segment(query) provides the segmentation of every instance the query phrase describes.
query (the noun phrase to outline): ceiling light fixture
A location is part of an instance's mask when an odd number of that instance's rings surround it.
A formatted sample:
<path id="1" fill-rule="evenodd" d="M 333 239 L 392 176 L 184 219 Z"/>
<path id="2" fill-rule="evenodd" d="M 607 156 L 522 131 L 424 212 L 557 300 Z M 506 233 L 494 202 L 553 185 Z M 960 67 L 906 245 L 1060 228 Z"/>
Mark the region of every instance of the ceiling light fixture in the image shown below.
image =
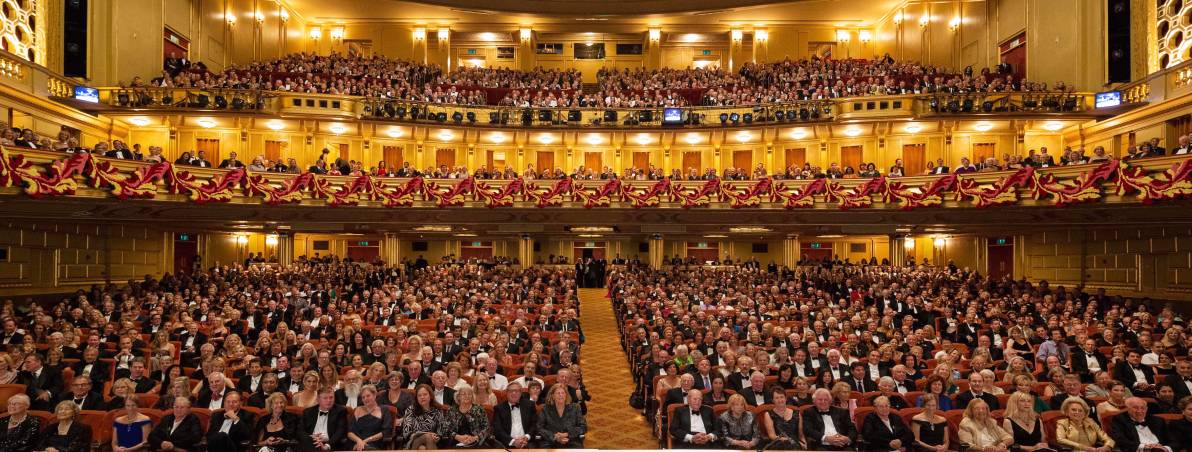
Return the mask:
<path id="1" fill-rule="evenodd" d="M 802 129 L 793 129 L 790 134 L 792 139 L 799 140 L 803 139 L 807 136 L 807 132 Z"/>
<path id="2" fill-rule="evenodd" d="M 213 120 L 208 118 L 202 118 L 197 120 L 196 119 L 196 124 L 204 128 L 210 128 L 214 127 L 217 123 Z"/>
<path id="3" fill-rule="evenodd" d="M 979 122 L 973 126 L 973 129 L 980 132 L 987 132 L 993 129 L 993 124 L 988 122 Z"/>
<path id="4" fill-rule="evenodd" d="M 1064 127 L 1063 123 L 1055 121 L 1045 123 L 1042 127 L 1046 130 L 1051 131 L 1058 131 Z"/>
<path id="5" fill-rule="evenodd" d="M 922 127 L 918 124 L 917 124 L 912 123 L 905 126 L 904 130 L 908 133 L 914 134 L 917 133 L 922 130 Z"/>
<path id="6" fill-rule="evenodd" d="M 601 144 L 605 141 L 602 136 L 598 134 L 588 134 L 585 140 L 588 144 L 593 146 Z"/>
<path id="7" fill-rule="evenodd" d="M 861 129 L 854 127 L 848 127 L 844 132 L 845 135 L 849 137 L 854 137 L 858 136 L 862 133 Z"/>
<path id="8" fill-rule="evenodd" d="M 266 127 L 271 130 L 276 131 L 283 129 L 285 126 L 285 124 L 277 120 L 273 120 L 266 123 Z"/>
<path id="9" fill-rule="evenodd" d="M 136 126 L 143 127 L 148 125 L 152 122 L 148 118 L 137 116 L 139 117 L 133 117 L 128 120 L 128 122 Z"/>
<path id="10" fill-rule="evenodd" d="M 747 131 L 741 131 L 736 134 L 736 138 L 738 142 L 744 143 L 750 141 L 753 137 L 751 133 Z"/>
<path id="11" fill-rule="evenodd" d="M 729 232 L 736 233 L 757 233 L 769 232 L 773 231 L 769 228 L 757 226 L 740 226 L 729 228 Z"/>
<path id="12" fill-rule="evenodd" d="M 554 142 L 555 140 L 554 136 L 549 134 L 541 134 L 538 136 L 538 140 L 541 144 L 548 145 Z"/>
<path id="13" fill-rule="evenodd" d="M 508 138 L 502 133 L 498 132 L 494 132 L 489 135 L 489 141 L 493 143 L 499 144 L 505 142 Z"/>
<path id="14" fill-rule="evenodd" d="M 441 130 L 437 136 L 440 140 L 445 141 L 451 141 L 455 136 L 453 132 L 449 130 Z"/>
<path id="15" fill-rule="evenodd" d="M 635 141 L 640 145 L 647 145 L 653 142 L 653 137 L 645 133 L 641 133 L 637 135 Z"/>
<path id="16" fill-rule="evenodd" d="M 395 127 L 392 127 L 388 129 L 386 133 L 389 137 L 394 138 L 398 138 L 402 136 L 403 135 L 403 131 L 399 128 Z"/>
<path id="17" fill-rule="evenodd" d="M 701 135 L 696 133 L 688 133 L 684 140 L 689 144 L 694 145 L 700 143 L 703 139 Z"/>
<path id="18" fill-rule="evenodd" d="M 335 123 L 329 126 L 329 131 L 337 135 L 343 134 L 348 131 L 347 127 L 342 124 Z"/>

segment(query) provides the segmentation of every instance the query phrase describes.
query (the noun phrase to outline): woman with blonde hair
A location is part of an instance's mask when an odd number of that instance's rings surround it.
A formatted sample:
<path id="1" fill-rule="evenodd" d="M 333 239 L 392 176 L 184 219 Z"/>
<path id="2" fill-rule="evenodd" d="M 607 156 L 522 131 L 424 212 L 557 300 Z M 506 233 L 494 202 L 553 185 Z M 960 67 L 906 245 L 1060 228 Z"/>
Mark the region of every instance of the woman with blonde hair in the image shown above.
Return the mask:
<path id="1" fill-rule="evenodd" d="M 1126 400 L 1129 395 L 1128 389 L 1124 384 L 1116 380 L 1112 380 L 1108 385 L 1108 396 L 1105 401 L 1100 402 L 1096 407 L 1096 412 L 1100 415 L 1115 414 L 1126 410 Z"/>
<path id="2" fill-rule="evenodd" d="M 583 448 L 584 436 L 587 432 L 586 421 L 578 404 L 572 402 L 569 395 L 565 384 L 554 384 L 547 393 L 545 405 L 539 416 L 537 430 L 542 442 L 540 446 L 547 448 Z"/>
<path id="3" fill-rule="evenodd" d="M 966 450 L 986 452 L 1005 452 L 1014 441 L 1013 437 L 998 425 L 991 416 L 989 406 L 983 399 L 975 398 L 968 405 L 964 412 L 963 418 L 959 426 L 958 433 L 962 451 Z"/>
<path id="4" fill-rule="evenodd" d="M 744 397 L 739 394 L 733 394 L 727 400 L 728 409 L 720 415 L 717 435 L 726 448 L 745 449 L 755 449 L 760 439 L 760 431 L 752 412 L 747 409 Z"/>
<path id="5" fill-rule="evenodd" d="M 113 383 L 111 391 L 113 396 L 108 402 L 106 406 L 107 411 L 117 410 L 125 408 L 125 399 L 135 399 L 135 385 L 129 378 L 122 378 Z"/>
<path id="6" fill-rule="evenodd" d="M 189 378 L 183 376 L 172 379 L 169 385 L 168 391 L 161 396 L 153 407 L 153 409 L 167 411 L 173 409 L 173 403 L 177 397 L 189 397 L 190 391 L 190 382 Z"/>
<path id="7" fill-rule="evenodd" d="M 278 391 L 269 395 L 265 402 L 266 413 L 259 418 L 256 425 L 257 437 L 257 443 L 261 444 L 273 451 L 279 451 L 286 450 L 288 445 L 298 437 L 299 425 L 301 420 L 298 415 L 286 411 L 286 396 Z"/>
<path id="8" fill-rule="evenodd" d="M 491 387 L 491 380 L 489 375 L 485 372 L 478 372 L 474 378 L 474 382 L 475 402 L 481 405 L 494 406 L 499 402 Z"/>
<path id="9" fill-rule="evenodd" d="M 0 353 L 0 384 L 11 384 L 15 382 L 18 375 L 18 369 L 15 368 L 12 356 L 7 353 Z"/>
<path id="10" fill-rule="evenodd" d="M 1077 397 L 1069 397 L 1061 404 L 1060 411 L 1066 417 L 1056 422 L 1056 442 L 1061 446 L 1075 451 L 1086 452 L 1108 452 L 1113 449 L 1115 442 L 1101 427 L 1097 421 L 1089 417 L 1089 408 L 1084 400 Z"/>
<path id="11" fill-rule="evenodd" d="M 321 380 L 318 372 L 311 370 L 303 374 L 301 381 L 301 390 L 291 395 L 292 403 L 295 406 L 306 408 L 313 406 L 317 404 L 318 392 Z"/>
<path id="12" fill-rule="evenodd" d="M 1034 408 L 1036 398 L 1028 392 L 1017 391 L 1009 396 L 1002 425 L 1004 430 L 1011 433 L 1016 449 L 1026 452 L 1030 452 L 1049 448 L 1046 433 L 1040 417 Z"/>
<path id="13" fill-rule="evenodd" d="M 1003 378 L 1003 382 L 1011 383 L 1014 382 L 1016 377 L 1020 375 L 1024 375 L 1028 376 L 1033 380 L 1034 378 L 1027 362 L 1023 357 L 1013 357 L 1008 360 L 1008 366 Z"/>
<path id="14" fill-rule="evenodd" d="M 76 422 L 80 411 L 80 407 L 70 400 L 63 400 L 57 404 L 54 412 L 57 422 L 46 427 L 41 437 L 39 449 L 48 452 L 87 452 L 90 448 L 89 441 L 91 437 L 91 430 L 85 423 Z"/>

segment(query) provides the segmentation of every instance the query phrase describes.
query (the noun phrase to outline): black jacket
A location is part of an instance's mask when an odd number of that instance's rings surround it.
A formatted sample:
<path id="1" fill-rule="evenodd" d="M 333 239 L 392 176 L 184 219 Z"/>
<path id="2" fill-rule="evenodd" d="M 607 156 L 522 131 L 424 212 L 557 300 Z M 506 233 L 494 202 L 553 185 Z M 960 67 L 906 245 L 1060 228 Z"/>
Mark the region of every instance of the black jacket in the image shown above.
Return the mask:
<path id="1" fill-rule="evenodd" d="M 809 448 L 815 450 L 827 450 L 832 448 L 821 443 L 825 430 L 825 424 L 817 408 L 813 406 L 803 411 L 802 416 L 803 432 Z M 833 406 L 829 408 L 828 413 L 838 434 L 849 437 L 854 445 L 857 437 L 857 431 L 851 419 L 847 410 Z"/>
<path id="2" fill-rule="evenodd" d="M 32 372 L 22 371 L 18 374 L 18 379 L 20 383 L 26 385 L 26 393 L 32 401 L 31 408 L 35 410 L 49 411 L 53 411 L 53 404 L 63 387 L 62 374 L 57 370 L 50 367 L 43 366 L 40 371 L 40 375 L 34 376 Z M 42 390 L 50 392 L 49 401 L 38 400 L 37 395 Z"/>
<path id="3" fill-rule="evenodd" d="M 691 429 L 692 410 L 685 407 L 675 411 L 672 419 L 670 419 L 669 431 L 672 440 L 672 444 L 676 447 L 682 447 L 682 445 L 693 445 L 685 441 L 687 435 L 693 433 Z M 713 434 L 718 430 L 717 425 L 717 419 L 714 414 L 714 411 L 711 406 L 701 405 L 698 411 L 703 422 L 705 433 Z M 717 443 L 707 443 L 707 446 L 712 446 Z"/>
<path id="4" fill-rule="evenodd" d="M 513 440 L 511 432 L 512 426 L 512 410 L 511 403 L 499 403 L 493 410 L 493 420 L 492 429 L 494 437 L 502 446 L 506 447 L 510 446 Z M 536 407 L 528 398 L 522 397 L 518 402 L 523 431 L 533 439 L 534 438 L 537 419 Z"/>
<path id="5" fill-rule="evenodd" d="M 964 409 L 975 398 L 977 398 L 971 390 L 957 394 L 954 398 L 955 404 L 955 408 L 960 409 Z M 979 397 L 987 403 L 991 411 L 1001 409 L 1000 405 L 996 396 L 988 392 L 983 392 Z"/>
<path id="6" fill-rule="evenodd" d="M 1113 370 L 1113 375 L 1115 379 L 1123 383 L 1129 388 L 1133 389 L 1136 383 L 1140 383 L 1128 362 L 1123 361 L 1118 363 Z M 1139 369 L 1144 375 L 1146 379 L 1145 383 L 1152 384 L 1156 382 L 1153 370 L 1147 365 L 1140 364 Z"/>
<path id="7" fill-rule="evenodd" d="M 238 452 L 244 450 L 243 444 L 254 440 L 255 418 L 252 413 L 241 409 L 238 414 L 239 420 L 231 425 L 227 435 Z M 211 415 L 207 435 L 209 445 L 214 445 L 219 443 L 217 437 L 222 433 L 220 431 L 225 420 L 225 410 L 215 410 Z M 211 450 L 215 451 L 216 448 L 212 447 Z"/>
<path id="8" fill-rule="evenodd" d="M 861 435 L 865 443 L 861 450 L 878 451 L 891 451 L 890 443 L 896 439 L 901 441 L 903 447 L 910 445 L 914 435 L 909 428 L 898 415 L 893 413 L 889 414 L 889 428 L 876 414 L 871 412 L 862 420 Z"/>
<path id="9" fill-rule="evenodd" d="M 773 404 L 772 393 L 765 388 L 762 389 L 761 394 L 756 393 L 751 386 L 748 386 L 737 392 L 744 398 L 747 405 L 752 406 L 760 406 L 757 402 L 757 396 L 762 396 L 763 404 Z"/>
<path id="10" fill-rule="evenodd" d="M 173 428 L 175 417 L 173 413 L 163 416 L 158 424 L 150 433 L 149 442 L 154 450 L 160 450 L 163 441 L 169 441 L 177 448 L 192 450 L 203 440 L 203 433 L 201 425 L 197 417 L 193 413 L 186 416 L 177 428 Z"/>
<path id="11" fill-rule="evenodd" d="M 328 440 L 327 443 L 331 445 L 332 449 L 338 449 L 343 446 L 348 432 L 348 425 L 347 412 L 346 408 L 340 405 L 333 405 L 328 412 L 327 431 Z M 314 432 L 319 415 L 320 409 L 318 405 L 308 408 L 303 412 L 301 433 L 299 436 L 300 441 L 310 444 L 310 435 Z"/>
<path id="12" fill-rule="evenodd" d="M 1111 420 L 1109 434 L 1114 441 L 1117 449 L 1125 451 L 1136 451 L 1140 445 L 1139 435 L 1135 423 L 1127 411 L 1114 416 Z M 1150 430 L 1157 438 L 1161 444 L 1170 445 L 1172 438 L 1168 436 L 1166 421 L 1155 416 L 1148 415 L 1144 422 Z"/>
<path id="13" fill-rule="evenodd" d="M 105 410 L 105 402 L 101 394 L 93 391 L 86 395 L 83 399 L 80 409 L 85 410 Z M 65 392 L 60 395 L 58 402 L 69 400 L 74 401 L 76 400 L 73 392 Z"/>

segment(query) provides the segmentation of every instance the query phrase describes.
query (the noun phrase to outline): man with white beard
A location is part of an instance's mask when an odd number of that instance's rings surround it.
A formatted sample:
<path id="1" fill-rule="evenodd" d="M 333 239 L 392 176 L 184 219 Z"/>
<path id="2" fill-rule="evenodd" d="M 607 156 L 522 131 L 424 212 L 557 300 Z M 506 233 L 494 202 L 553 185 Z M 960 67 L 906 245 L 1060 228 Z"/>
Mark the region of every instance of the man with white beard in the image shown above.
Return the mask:
<path id="1" fill-rule="evenodd" d="M 344 376 L 342 388 L 335 391 L 335 398 L 336 404 L 343 405 L 353 409 L 361 405 L 360 394 L 362 387 L 362 379 L 357 370 L 350 370 Z"/>

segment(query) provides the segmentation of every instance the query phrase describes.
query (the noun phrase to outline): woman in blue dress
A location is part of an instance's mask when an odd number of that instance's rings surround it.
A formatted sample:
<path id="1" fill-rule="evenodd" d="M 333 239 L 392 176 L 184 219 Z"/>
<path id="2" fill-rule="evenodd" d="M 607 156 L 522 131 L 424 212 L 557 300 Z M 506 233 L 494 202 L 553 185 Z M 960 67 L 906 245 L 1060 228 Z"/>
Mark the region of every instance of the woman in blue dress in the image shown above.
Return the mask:
<path id="1" fill-rule="evenodd" d="M 116 418 L 113 427 L 114 431 L 112 448 L 114 452 L 138 452 L 148 448 L 147 440 L 152 426 L 152 420 L 147 416 L 139 412 L 139 401 L 136 396 L 125 397 L 124 404 L 125 414 Z"/>

